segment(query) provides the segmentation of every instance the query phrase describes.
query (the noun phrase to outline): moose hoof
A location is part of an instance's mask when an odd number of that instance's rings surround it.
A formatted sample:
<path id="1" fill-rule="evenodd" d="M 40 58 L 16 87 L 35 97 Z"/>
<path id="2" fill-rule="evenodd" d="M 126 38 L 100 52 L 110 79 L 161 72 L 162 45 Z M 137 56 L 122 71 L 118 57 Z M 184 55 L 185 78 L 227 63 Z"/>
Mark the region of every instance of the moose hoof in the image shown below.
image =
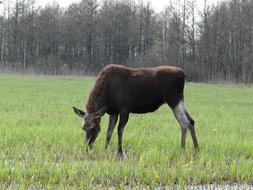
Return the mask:
<path id="1" fill-rule="evenodd" d="M 194 150 L 196 154 L 200 152 L 200 150 L 199 146 L 195 147 L 194 146 Z"/>
<path id="2" fill-rule="evenodd" d="M 118 152 L 117 156 L 118 154 L 118 159 L 126 160 L 127 158 L 127 154 L 126 156 L 125 152 Z"/>

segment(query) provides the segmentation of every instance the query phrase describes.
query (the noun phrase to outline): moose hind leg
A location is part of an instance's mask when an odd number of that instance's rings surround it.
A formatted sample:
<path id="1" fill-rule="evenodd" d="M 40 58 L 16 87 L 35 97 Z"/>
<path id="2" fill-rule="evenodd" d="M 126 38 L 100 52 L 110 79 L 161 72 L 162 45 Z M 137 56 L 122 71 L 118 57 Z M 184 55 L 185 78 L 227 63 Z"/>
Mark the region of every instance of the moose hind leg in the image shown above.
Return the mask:
<path id="1" fill-rule="evenodd" d="M 116 124 L 118 119 L 118 115 L 116 114 L 112 115 L 110 115 L 109 118 L 109 123 L 107 131 L 106 142 L 106 148 L 107 148 L 110 142 L 111 137 Z"/>
<path id="2" fill-rule="evenodd" d="M 186 137 L 187 129 L 190 124 L 190 122 L 187 117 L 185 112 L 184 105 L 183 101 L 181 100 L 177 105 L 177 106 L 172 109 L 173 112 L 176 118 L 180 125 L 181 129 L 182 136 L 181 139 L 181 148 L 185 148 Z"/>
<path id="3" fill-rule="evenodd" d="M 199 147 L 195 131 L 194 121 L 187 111 L 185 110 L 186 115 L 188 119 L 190 122 L 189 128 L 193 142 L 194 146 L 195 149 L 199 149 Z"/>

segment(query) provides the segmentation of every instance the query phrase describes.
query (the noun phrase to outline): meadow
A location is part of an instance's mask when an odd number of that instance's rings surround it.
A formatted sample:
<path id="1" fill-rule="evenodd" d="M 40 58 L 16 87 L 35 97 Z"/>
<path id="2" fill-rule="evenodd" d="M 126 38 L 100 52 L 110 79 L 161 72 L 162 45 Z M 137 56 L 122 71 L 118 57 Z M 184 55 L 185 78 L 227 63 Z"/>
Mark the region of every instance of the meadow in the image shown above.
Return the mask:
<path id="1" fill-rule="evenodd" d="M 196 124 L 196 131 L 201 151 L 195 153 L 189 131 L 187 135 L 186 148 L 184 152 L 180 149 L 181 130 L 168 105 L 163 105 L 157 112 L 141 115 L 131 114 L 123 136 L 123 147 L 127 156 L 127 160 L 122 160 L 117 157 L 117 134 L 115 129 L 109 148 L 105 151 L 105 141 L 108 119 L 107 115 L 102 118 L 101 131 L 91 151 L 87 153 L 84 141 L 84 135 L 81 128 L 82 122 L 72 111 L 72 106 L 84 108 L 89 93 L 95 82 L 95 78 L 79 77 L 11 76 L 0 76 L 0 189 L 110 189 L 153 189 L 161 187 L 168 189 L 176 187 L 181 189 L 186 185 L 196 185 L 216 183 L 221 184 L 235 183 L 253 185 L 253 86 L 226 84 L 227 85 L 187 83 L 185 89 L 185 100 L 187 109 L 194 119 Z"/>

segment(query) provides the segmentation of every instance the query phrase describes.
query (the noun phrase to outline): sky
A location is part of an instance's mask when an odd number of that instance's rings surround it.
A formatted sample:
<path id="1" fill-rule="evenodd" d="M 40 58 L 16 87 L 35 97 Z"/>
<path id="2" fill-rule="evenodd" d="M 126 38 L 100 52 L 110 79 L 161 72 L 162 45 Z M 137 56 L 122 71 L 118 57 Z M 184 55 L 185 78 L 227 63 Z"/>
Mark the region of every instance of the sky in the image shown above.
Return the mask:
<path id="1" fill-rule="evenodd" d="M 134 0 L 138 3 L 140 1 L 147 2 L 151 2 L 151 7 L 158 13 L 164 10 L 167 5 L 168 5 L 170 1 L 178 3 L 180 0 Z M 41 6 L 45 6 L 46 4 L 50 4 L 54 2 L 54 1 L 58 3 L 61 7 L 68 7 L 71 3 L 75 2 L 79 2 L 82 0 L 35 0 L 36 4 Z M 197 16 L 199 11 L 203 12 L 204 2 L 205 0 L 195 0 L 196 4 L 196 10 Z M 217 2 L 225 1 L 223 0 L 206 0 L 207 1 L 207 5 L 217 4 Z M 15 2 L 15 0 L 0 0 L 1 1 L 5 2 L 6 5 L 7 3 L 8 2 Z M 3 4 L 0 4 L 0 15 L 2 14 L 3 6 L 4 8 Z M 99 3 L 102 0 L 98 0 Z M 181 0 L 182 3 L 184 1 L 182 0 Z"/>
<path id="2" fill-rule="evenodd" d="M 155 10 L 157 12 L 159 12 L 163 10 L 166 6 L 170 0 L 142 0 L 143 2 L 148 1 L 150 1 L 152 6 Z M 72 3 L 73 2 L 78 2 L 81 0 L 55 0 L 57 2 L 61 5 L 61 6 L 66 7 Z M 53 1 L 53 0 L 36 0 L 37 4 L 43 6 L 47 4 L 48 3 L 52 3 Z M 202 10 L 204 5 L 204 0 L 196 0 L 197 8 L 198 10 Z M 220 0 L 207 0 L 207 3 L 208 5 L 217 4 L 217 1 L 222 1 Z M 180 1 L 178 0 L 173 0 L 176 1 Z M 137 1 L 138 3 L 138 0 Z"/>

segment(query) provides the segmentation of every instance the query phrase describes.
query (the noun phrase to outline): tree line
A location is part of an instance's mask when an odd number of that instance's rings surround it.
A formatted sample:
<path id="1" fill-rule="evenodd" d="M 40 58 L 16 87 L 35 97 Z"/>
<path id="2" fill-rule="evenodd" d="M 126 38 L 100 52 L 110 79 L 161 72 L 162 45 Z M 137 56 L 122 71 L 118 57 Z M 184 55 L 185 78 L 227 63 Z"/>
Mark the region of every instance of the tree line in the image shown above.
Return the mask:
<path id="1" fill-rule="evenodd" d="M 156 13 L 150 3 L 137 2 L 133 0 L 82 0 L 65 8 L 54 2 L 43 7 L 36 6 L 35 0 L 10 0 L 0 3 L 0 67 L 1 71 L 48 74 L 95 74 L 104 66 L 111 63 L 137 67 L 146 67 L 160 65 L 172 65 L 181 67 L 185 70 L 188 80 L 199 81 L 222 80 L 231 80 L 237 82 L 253 82 L 253 0 L 229 0 L 207 7 L 206 0 L 203 10 L 196 10 L 196 0 L 190 0 L 170 1 L 165 9 L 160 13 Z"/>

